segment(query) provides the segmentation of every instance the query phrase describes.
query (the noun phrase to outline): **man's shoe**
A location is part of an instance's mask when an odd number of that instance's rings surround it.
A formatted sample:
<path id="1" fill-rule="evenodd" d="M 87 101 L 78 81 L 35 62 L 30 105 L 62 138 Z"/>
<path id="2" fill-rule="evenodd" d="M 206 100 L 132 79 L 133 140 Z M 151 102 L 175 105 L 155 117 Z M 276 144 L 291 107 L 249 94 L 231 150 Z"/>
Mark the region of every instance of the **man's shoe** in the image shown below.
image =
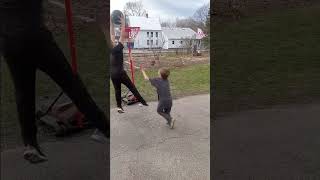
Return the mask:
<path id="1" fill-rule="evenodd" d="M 141 102 L 141 104 L 145 106 L 150 106 L 145 102 Z"/>
<path id="2" fill-rule="evenodd" d="M 91 140 L 92 139 L 97 142 L 104 144 L 108 141 L 107 140 L 106 136 L 99 130 L 97 128 L 91 136 Z"/>
<path id="3" fill-rule="evenodd" d="M 121 114 L 121 113 L 125 113 L 125 111 L 121 108 L 117 108 L 117 112 Z"/>
<path id="4" fill-rule="evenodd" d="M 170 128 L 171 126 L 171 120 L 167 120 L 167 123 L 166 123 Z"/>
<path id="5" fill-rule="evenodd" d="M 175 119 L 172 119 L 170 123 L 170 128 L 173 129 L 175 124 Z"/>
<path id="6" fill-rule="evenodd" d="M 41 150 L 30 145 L 28 145 L 25 150 L 23 155 L 25 159 L 31 163 L 36 164 L 34 163 L 39 163 L 44 162 L 48 160 L 46 156 L 41 152 Z"/>

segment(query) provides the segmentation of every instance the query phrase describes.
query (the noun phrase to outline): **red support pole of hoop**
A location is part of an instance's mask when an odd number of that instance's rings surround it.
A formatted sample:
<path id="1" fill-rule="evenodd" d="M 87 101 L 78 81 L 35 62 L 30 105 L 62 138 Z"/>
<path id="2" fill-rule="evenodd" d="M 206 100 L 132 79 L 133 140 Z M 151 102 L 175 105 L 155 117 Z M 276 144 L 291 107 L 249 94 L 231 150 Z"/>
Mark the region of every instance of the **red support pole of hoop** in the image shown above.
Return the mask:
<path id="1" fill-rule="evenodd" d="M 76 50 L 74 34 L 73 27 L 71 3 L 71 0 L 65 0 L 65 4 L 67 23 L 67 27 L 69 39 L 69 43 L 71 58 L 71 65 L 73 73 L 75 76 L 77 73 L 77 65 Z M 63 94 L 63 90 L 57 97 L 50 105 L 46 111 L 41 117 L 48 114 L 52 109 L 53 107 L 61 97 Z M 84 116 L 79 110 L 75 116 L 75 118 L 77 122 L 79 127 L 83 127 L 83 124 L 82 120 Z"/>
<path id="2" fill-rule="evenodd" d="M 74 32 L 73 28 L 72 11 L 72 7 L 71 0 L 65 0 L 66 13 L 67 21 L 68 32 L 69 40 L 69 44 L 71 56 L 71 65 L 74 76 L 75 75 L 78 73 L 78 68 L 76 52 L 76 46 Z M 84 126 L 82 120 L 84 116 L 81 112 L 78 111 L 75 116 L 76 121 L 78 126 L 82 128 Z"/>
<path id="3" fill-rule="evenodd" d="M 131 75 L 132 83 L 135 84 L 134 75 L 134 66 L 132 56 L 131 46 L 134 41 L 140 29 L 139 27 L 127 27 L 126 30 L 129 34 L 128 48 L 129 52 L 129 57 L 130 65 Z M 130 42 L 131 39 L 133 42 Z"/>
<path id="4" fill-rule="evenodd" d="M 71 4 L 71 0 L 65 0 L 66 13 L 67 19 L 68 34 L 69 38 L 69 44 L 71 56 L 71 63 L 72 69 L 74 74 L 77 74 L 77 69 L 78 65 L 77 62 L 76 49 L 74 33 L 73 29 L 72 12 Z"/>
<path id="5" fill-rule="evenodd" d="M 133 62 L 131 52 L 131 48 L 129 44 L 129 55 L 130 65 L 131 73 L 132 83 L 135 84 L 134 77 L 134 73 Z"/>

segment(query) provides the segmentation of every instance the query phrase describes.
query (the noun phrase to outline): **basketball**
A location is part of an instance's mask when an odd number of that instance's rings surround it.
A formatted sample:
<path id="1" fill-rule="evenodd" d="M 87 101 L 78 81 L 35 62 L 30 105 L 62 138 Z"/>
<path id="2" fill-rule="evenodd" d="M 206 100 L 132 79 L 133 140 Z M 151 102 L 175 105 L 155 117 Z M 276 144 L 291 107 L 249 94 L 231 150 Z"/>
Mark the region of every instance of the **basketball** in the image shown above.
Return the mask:
<path id="1" fill-rule="evenodd" d="M 117 25 L 121 25 L 121 17 L 123 17 L 123 13 L 119 10 L 114 10 L 111 15 L 112 23 L 113 23 Z"/>

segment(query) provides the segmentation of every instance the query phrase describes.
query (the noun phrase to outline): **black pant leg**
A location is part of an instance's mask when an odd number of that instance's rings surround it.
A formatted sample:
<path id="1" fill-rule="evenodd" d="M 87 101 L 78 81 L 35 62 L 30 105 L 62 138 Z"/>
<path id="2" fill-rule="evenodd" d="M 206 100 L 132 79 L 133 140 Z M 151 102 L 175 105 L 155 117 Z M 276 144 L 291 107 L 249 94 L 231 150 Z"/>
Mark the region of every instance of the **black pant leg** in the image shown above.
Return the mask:
<path id="1" fill-rule="evenodd" d="M 135 86 L 130 79 L 126 73 L 123 73 L 121 76 L 121 81 L 133 94 L 138 100 L 139 102 L 144 103 L 146 102 L 140 94 Z"/>
<path id="2" fill-rule="evenodd" d="M 115 96 L 117 104 L 118 109 L 119 108 L 122 108 L 121 91 L 121 79 L 117 77 L 113 77 L 111 78 L 115 91 Z"/>
<path id="3" fill-rule="evenodd" d="M 38 57 L 38 68 L 49 75 L 63 90 L 71 99 L 88 120 L 94 123 L 95 127 L 104 133 L 109 137 L 110 123 L 109 119 L 107 118 L 102 110 L 101 111 L 89 94 L 85 86 L 78 75 L 74 75 L 70 65 L 65 57 L 63 53 L 57 45 L 52 36 L 50 32 L 44 31 L 41 35 L 40 47 Z"/>
<path id="4" fill-rule="evenodd" d="M 32 55 L 28 51 L 23 48 L 23 41 L 15 41 L 14 39 L 10 39 L 10 43 L 7 41 L 4 45 L 4 57 L 8 65 L 12 78 L 15 88 L 16 103 L 17 107 L 19 123 L 20 123 L 21 133 L 23 140 L 24 145 L 31 145 L 35 147 L 39 147 L 37 140 L 37 130 L 35 114 L 35 83 L 36 69 L 33 63 Z M 25 44 L 26 47 L 29 44 Z"/>

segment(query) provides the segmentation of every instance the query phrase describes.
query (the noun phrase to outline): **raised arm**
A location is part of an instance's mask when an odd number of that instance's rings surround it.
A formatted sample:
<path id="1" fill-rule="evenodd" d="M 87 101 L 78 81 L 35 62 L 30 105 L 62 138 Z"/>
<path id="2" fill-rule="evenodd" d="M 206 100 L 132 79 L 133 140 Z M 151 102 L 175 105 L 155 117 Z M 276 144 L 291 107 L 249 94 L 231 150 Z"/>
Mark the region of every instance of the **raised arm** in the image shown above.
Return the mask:
<path id="1" fill-rule="evenodd" d="M 145 80 L 149 81 L 149 78 L 146 73 L 142 66 L 140 68 Z"/>
<path id="2" fill-rule="evenodd" d="M 126 39 L 127 35 L 126 34 L 127 32 L 125 30 L 125 17 L 123 16 L 121 16 L 121 35 L 119 41 L 120 42 L 123 44 L 124 44 L 124 42 Z"/>
<path id="3" fill-rule="evenodd" d="M 115 35 L 113 23 L 112 22 L 110 17 L 110 33 L 111 41 L 114 47 L 115 43 Z"/>

